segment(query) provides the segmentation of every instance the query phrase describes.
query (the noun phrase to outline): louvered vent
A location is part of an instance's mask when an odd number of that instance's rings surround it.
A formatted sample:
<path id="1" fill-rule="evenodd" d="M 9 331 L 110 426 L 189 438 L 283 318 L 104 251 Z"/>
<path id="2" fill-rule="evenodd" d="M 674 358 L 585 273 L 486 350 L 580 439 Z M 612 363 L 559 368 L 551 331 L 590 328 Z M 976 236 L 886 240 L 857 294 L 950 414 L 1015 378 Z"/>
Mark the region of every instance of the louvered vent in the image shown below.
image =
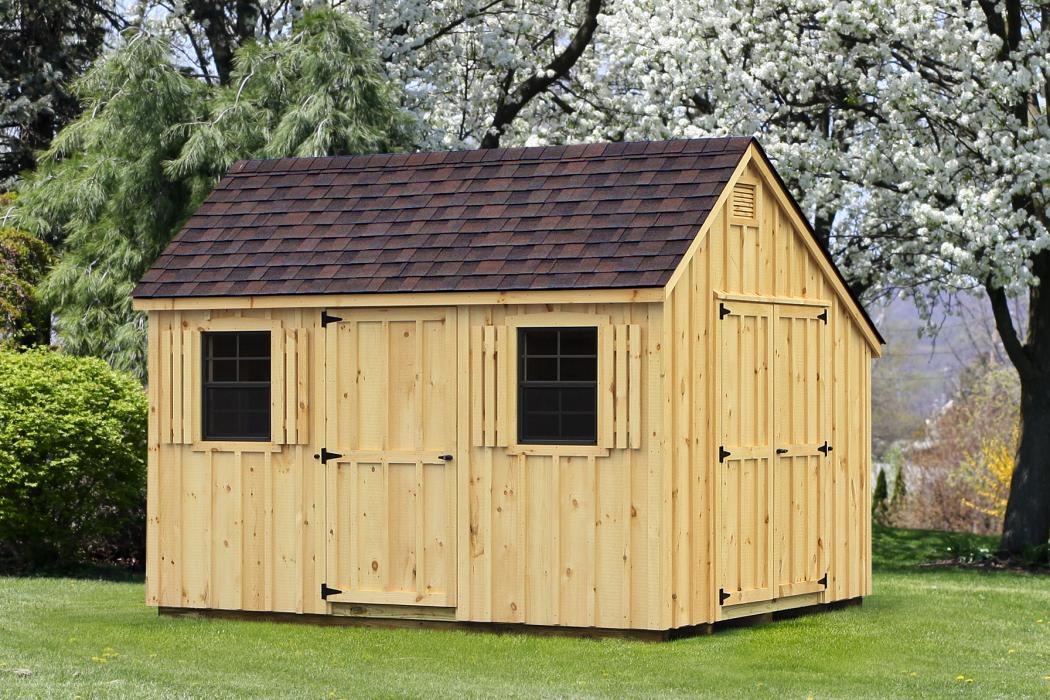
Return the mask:
<path id="1" fill-rule="evenodd" d="M 749 183 L 739 183 L 734 188 L 732 200 L 732 206 L 733 216 L 737 218 L 750 219 L 754 219 L 756 215 L 756 185 Z"/>

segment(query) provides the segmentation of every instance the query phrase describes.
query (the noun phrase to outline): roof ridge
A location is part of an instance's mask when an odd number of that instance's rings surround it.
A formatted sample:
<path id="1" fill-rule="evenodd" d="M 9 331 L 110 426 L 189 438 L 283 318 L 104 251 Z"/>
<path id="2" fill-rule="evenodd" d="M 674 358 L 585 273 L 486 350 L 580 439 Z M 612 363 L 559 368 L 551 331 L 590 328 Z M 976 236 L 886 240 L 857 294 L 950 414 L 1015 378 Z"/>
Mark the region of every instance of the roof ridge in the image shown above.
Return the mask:
<path id="1" fill-rule="evenodd" d="M 299 172 L 322 173 L 355 171 L 359 172 L 382 171 L 394 167 L 420 170 L 477 165 L 487 163 L 532 163 L 553 162 L 564 163 L 605 159 L 635 160 L 651 157 L 684 157 L 708 154 L 717 155 L 726 151 L 683 151 L 669 152 L 665 150 L 633 152 L 623 152 L 627 147 L 633 145 L 649 147 L 655 144 L 666 145 L 682 143 L 725 142 L 739 141 L 741 152 L 756 138 L 752 136 L 712 136 L 690 139 L 671 139 L 655 141 L 596 142 L 524 147 L 506 147 L 491 149 L 456 149 L 441 151 L 378 152 L 372 153 L 320 156 L 304 156 L 262 159 L 247 159 L 235 161 L 225 177 L 237 177 L 261 174 L 278 175 Z M 366 161 L 361 165 L 324 165 L 317 167 L 307 166 L 299 168 L 284 167 L 265 170 L 255 166 L 286 161 L 301 163 L 305 161 L 334 161 L 338 159 Z M 587 155 L 583 152 L 568 157 L 542 156 L 542 152 L 549 149 L 585 148 L 603 146 L 602 154 Z M 609 146 L 622 146 L 624 150 L 606 155 Z M 463 154 L 463 158 L 451 161 L 445 159 L 452 154 Z M 441 155 L 441 160 L 427 163 L 427 157 Z M 507 153 L 520 150 L 520 155 L 508 158 Z M 478 158 L 467 160 L 467 154 L 482 154 Z M 407 162 L 413 157 L 423 157 L 419 163 Z M 535 155 L 526 157 L 526 151 L 540 151 Z M 382 162 L 367 163 L 376 157 Z M 405 162 L 390 162 L 398 157 Z"/>

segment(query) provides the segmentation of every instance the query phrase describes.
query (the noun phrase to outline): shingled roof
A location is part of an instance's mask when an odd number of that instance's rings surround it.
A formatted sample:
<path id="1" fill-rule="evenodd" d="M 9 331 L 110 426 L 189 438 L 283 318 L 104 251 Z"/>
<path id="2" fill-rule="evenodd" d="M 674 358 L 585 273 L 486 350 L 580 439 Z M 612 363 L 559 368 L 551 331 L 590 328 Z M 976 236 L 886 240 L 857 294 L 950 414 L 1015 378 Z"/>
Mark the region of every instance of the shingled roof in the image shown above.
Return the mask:
<path id="1" fill-rule="evenodd" d="M 748 137 L 706 139 L 252 161 L 238 162 L 185 225 L 133 291 L 137 298 L 210 296 L 654 287 L 665 286 L 751 141 Z"/>

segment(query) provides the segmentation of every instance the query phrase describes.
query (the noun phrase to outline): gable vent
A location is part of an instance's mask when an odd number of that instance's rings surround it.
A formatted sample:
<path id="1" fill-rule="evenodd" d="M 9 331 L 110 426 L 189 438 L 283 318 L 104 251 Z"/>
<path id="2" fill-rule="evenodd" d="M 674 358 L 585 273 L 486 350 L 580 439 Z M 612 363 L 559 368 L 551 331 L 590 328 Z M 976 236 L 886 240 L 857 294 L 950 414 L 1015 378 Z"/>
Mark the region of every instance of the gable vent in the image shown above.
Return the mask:
<path id="1" fill-rule="evenodd" d="M 751 183 L 738 183 L 734 188 L 732 196 L 732 212 L 734 217 L 746 219 L 754 219 L 756 216 L 756 185 Z"/>

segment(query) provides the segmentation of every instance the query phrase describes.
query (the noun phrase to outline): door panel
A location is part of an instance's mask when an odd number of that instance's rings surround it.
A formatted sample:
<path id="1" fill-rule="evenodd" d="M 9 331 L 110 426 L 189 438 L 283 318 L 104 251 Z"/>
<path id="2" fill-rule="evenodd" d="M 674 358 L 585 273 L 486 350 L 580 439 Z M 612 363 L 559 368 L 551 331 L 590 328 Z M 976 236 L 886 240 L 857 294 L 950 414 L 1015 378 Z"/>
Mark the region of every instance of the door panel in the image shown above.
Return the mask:
<path id="1" fill-rule="evenodd" d="M 455 376 L 456 342 L 452 312 L 445 309 L 345 310 L 332 312 L 343 319 L 326 327 L 326 449 L 338 456 L 327 461 L 327 585 L 342 592 L 327 596 L 329 602 L 454 606 L 455 597 L 456 464 L 441 457 L 455 454 L 456 427 Z"/>
<path id="2" fill-rule="evenodd" d="M 721 605 L 732 605 L 774 598 L 772 538 L 773 481 L 771 471 L 772 458 L 773 384 L 773 318 L 771 305 L 739 302 L 721 304 L 723 312 L 719 325 L 719 403 L 718 424 L 719 444 L 718 481 L 720 514 L 718 542 L 719 546 Z"/>
<path id="3" fill-rule="evenodd" d="M 775 470 L 774 489 L 776 496 L 774 527 L 777 597 L 822 591 L 827 587 L 821 581 L 827 570 L 825 547 L 829 513 L 830 477 L 825 441 L 830 434 L 827 313 L 826 307 L 776 304 L 775 353 L 776 405 L 775 440 L 778 451 Z"/>

